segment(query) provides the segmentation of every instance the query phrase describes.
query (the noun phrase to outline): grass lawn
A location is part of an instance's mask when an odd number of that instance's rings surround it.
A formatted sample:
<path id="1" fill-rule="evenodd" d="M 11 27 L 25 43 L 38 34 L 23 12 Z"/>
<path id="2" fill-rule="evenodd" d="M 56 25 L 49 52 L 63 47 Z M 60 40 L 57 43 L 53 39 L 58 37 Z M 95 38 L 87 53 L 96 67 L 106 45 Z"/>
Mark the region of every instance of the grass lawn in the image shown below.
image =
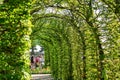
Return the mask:
<path id="1" fill-rule="evenodd" d="M 50 68 L 49 67 L 41 69 L 38 67 L 34 69 L 31 69 L 31 73 L 34 74 L 50 74 L 51 72 Z"/>

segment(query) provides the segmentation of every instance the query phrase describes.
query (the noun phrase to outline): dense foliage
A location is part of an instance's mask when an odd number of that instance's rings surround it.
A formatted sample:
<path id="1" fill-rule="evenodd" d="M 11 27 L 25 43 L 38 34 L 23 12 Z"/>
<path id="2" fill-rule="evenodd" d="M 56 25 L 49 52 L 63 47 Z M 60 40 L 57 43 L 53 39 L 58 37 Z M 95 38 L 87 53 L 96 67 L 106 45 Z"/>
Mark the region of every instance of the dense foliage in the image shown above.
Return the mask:
<path id="1" fill-rule="evenodd" d="M 31 43 L 29 36 L 31 32 L 31 29 L 32 25 L 30 19 L 30 13 L 29 15 L 30 9 L 29 11 L 32 1 L 33 0 L 4 0 L 0 5 L 0 80 L 30 80 L 29 68 L 30 64 L 29 57 L 29 53 L 30 41 Z"/>
<path id="2" fill-rule="evenodd" d="M 34 40 L 38 39 L 38 43 L 39 43 L 43 46 L 44 46 L 46 52 L 45 56 L 46 64 L 51 66 L 52 73 L 55 79 L 66 80 L 113 80 L 120 79 L 120 70 L 119 72 L 120 66 L 119 60 L 120 55 L 119 46 L 120 46 L 119 41 L 120 43 L 120 21 L 119 14 L 120 16 L 120 11 L 118 7 L 120 4 L 119 0 L 43 0 L 45 1 L 38 0 L 34 6 L 32 11 L 31 12 L 34 18 L 33 19 L 33 24 L 36 26 L 33 28 L 32 39 Z"/>
<path id="3" fill-rule="evenodd" d="M 31 35 L 32 45 L 39 44 L 43 46 L 45 50 L 45 66 L 50 66 L 52 72 L 51 72 L 55 80 L 59 79 L 62 80 L 120 80 L 120 44 L 120 6 L 120 0 L 36 0 L 35 4 L 32 6 L 32 10 L 28 11 L 33 1 L 31 0 L 0 0 L 0 80 L 30 80 L 29 69 L 29 57 L 28 50 L 30 46 L 30 42 L 29 35 Z M 32 22 L 34 25 L 33 29 L 30 20 L 30 13 L 32 16 Z M 33 30 L 31 34 L 31 28 Z"/>

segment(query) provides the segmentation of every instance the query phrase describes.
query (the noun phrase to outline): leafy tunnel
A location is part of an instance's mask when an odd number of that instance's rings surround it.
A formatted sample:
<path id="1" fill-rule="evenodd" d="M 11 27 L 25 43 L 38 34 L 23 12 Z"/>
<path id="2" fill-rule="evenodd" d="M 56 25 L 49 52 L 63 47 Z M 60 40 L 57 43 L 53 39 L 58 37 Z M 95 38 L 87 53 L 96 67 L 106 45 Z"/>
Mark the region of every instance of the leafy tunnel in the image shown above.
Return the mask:
<path id="1" fill-rule="evenodd" d="M 7 2 L 1 3 L 0 11 L 0 79 L 4 79 L 6 80 L 10 79 L 23 80 L 29 80 L 29 63 L 28 55 L 26 51 L 30 48 L 30 42 L 34 45 L 36 39 L 44 47 L 45 51 L 45 66 L 50 66 L 53 76 L 55 80 L 113 80 L 120 79 L 120 73 L 119 69 L 120 63 L 119 64 L 120 58 L 120 52 L 119 48 L 120 36 L 120 9 L 118 8 L 120 3 L 118 0 L 61 0 L 22 0 L 18 0 L 14 2 L 11 0 L 3 0 Z M 16 5 L 17 2 L 20 5 Z M 6 77 L 5 74 L 9 74 Z M 1 67 L 6 66 L 3 68 Z M 32 28 L 32 33 L 31 31 Z"/>

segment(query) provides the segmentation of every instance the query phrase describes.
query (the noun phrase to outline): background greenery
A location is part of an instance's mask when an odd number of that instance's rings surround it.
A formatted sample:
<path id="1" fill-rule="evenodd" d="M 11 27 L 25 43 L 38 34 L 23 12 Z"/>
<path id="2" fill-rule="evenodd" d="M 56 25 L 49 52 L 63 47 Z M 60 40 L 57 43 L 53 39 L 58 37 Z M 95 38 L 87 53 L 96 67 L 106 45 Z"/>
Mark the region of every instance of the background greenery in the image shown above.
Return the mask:
<path id="1" fill-rule="evenodd" d="M 5 80 L 30 80 L 29 61 L 29 56 L 28 51 L 30 47 L 32 41 L 32 46 L 39 44 L 43 46 L 45 50 L 45 67 L 50 66 L 51 72 L 55 80 L 57 79 L 64 80 L 119 80 L 120 78 L 120 46 L 120 8 L 120 0 L 35 0 L 37 1 L 29 0 L 5 0 L 5 2 L 0 4 L 0 79 Z M 34 27 L 31 27 L 33 23 Z M 31 3 L 35 2 L 35 4 Z M 31 19 L 30 14 L 32 17 Z"/>

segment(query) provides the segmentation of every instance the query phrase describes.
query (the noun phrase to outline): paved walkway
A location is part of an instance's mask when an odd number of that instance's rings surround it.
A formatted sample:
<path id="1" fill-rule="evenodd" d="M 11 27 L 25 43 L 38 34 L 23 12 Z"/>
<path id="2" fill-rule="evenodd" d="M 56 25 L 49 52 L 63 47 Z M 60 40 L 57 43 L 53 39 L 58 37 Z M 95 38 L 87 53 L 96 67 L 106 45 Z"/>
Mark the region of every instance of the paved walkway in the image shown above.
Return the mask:
<path id="1" fill-rule="evenodd" d="M 51 74 L 32 74 L 32 79 L 30 80 L 54 80 L 51 78 Z"/>

